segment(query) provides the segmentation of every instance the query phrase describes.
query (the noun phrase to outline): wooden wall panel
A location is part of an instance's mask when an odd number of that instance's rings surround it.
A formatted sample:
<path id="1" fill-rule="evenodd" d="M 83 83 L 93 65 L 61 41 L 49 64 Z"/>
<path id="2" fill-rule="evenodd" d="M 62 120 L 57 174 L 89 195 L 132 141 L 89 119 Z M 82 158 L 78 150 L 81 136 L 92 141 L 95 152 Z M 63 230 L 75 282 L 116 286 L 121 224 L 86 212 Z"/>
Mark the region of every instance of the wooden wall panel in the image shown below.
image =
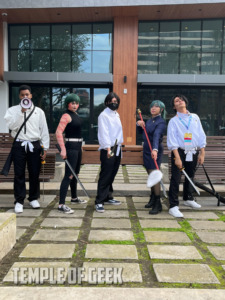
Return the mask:
<path id="1" fill-rule="evenodd" d="M 4 63 L 3 50 L 3 24 L 4 23 L 0 22 L 0 79 L 2 82 L 3 78 Z"/>
<path id="2" fill-rule="evenodd" d="M 132 145 L 136 144 L 136 117 L 137 95 L 137 72 L 138 38 L 138 21 L 137 17 L 116 17 L 114 20 L 114 49 L 113 72 L 113 91 L 117 93 L 120 96 L 121 102 L 119 110 L 120 115 L 123 126 L 124 136 L 124 143 L 127 145 Z M 124 81 L 124 76 L 128 77 L 126 83 Z M 127 93 L 123 90 L 126 89 Z"/>

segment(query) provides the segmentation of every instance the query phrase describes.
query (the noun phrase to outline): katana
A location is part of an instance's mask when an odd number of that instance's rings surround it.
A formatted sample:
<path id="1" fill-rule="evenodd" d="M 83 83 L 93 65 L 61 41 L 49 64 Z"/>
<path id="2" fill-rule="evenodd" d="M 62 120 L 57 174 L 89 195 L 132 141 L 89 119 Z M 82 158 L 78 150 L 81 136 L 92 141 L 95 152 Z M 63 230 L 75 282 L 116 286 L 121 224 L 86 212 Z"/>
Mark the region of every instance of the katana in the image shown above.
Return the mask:
<path id="1" fill-rule="evenodd" d="M 71 171 L 73 175 L 76 179 L 77 181 L 80 185 L 85 194 L 89 199 L 90 197 L 87 192 L 80 180 L 73 169 L 71 165 L 67 159 L 64 159 L 64 160 Z M 59 152 L 61 152 L 61 149 L 59 144 L 56 144 L 56 146 Z"/>
<path id="2" fill-rule="evenodd" d="M 181 168 L 180 170 L 185 176 L 189 181 L 193 188 L 194 188 L 198 195 L 200 195 L 200 193 L 196 186 L 195 186 L 193 182 L 187 174 L 185 170 L 183 169 L 185 168 Z"/>
<path id="3" fill-rule="evenodd" d="M 113 157 L 114 156 L 117 144 L 117 140 L 116 138 L 115 143 L 111 151 L 110 152 L 110 157 Z"/>

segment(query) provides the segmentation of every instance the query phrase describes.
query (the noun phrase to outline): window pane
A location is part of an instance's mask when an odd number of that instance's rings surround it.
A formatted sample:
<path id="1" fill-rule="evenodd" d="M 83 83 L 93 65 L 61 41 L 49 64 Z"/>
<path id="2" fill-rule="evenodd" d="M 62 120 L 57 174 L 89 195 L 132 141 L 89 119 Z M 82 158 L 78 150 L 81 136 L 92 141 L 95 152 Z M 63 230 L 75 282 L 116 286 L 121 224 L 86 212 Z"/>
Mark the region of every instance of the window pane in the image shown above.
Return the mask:
<path id="1" fill-rule="evenodd" d="M 93 51 L 93 73 L 112 73 L 112 55 L 111 51 Z"/>
<path id="2" fill-rule="evenodd" d="M 203 52 L 207 52 L 211 51 L 213 52 L 217 51 L 221 51 L 222 33 L 222 20 L 210 20 L 206 21 L 203 21 L 202 43 L 202 50 Z"/>
<path id="3" fill-rule="evenodd" d="M 10 48 L 19 49 L 29 49 L 29 26 L 21 26 L 18 25 L 14 26 L 10 26 L 9 35 L 10 33 L 10 39 L 9 37 L 10 44 Z"/>
<path id="4" fill-rule="evenodd" d="M 69 51 L 52 51 L 52 72 L 71 72 L 71 52 Z"/>
<path id="5" fill-rule="evenodd" d="M 72 71 L 74 72 L 87 73 L 91 73 L 91 51 L 74 51 L 72 57 Z"/>
<path id="6" fill-rule="evenodd" d="M 32 52 L 31 63 L 31 71 L 36 72 L 50 72 L 50 51 L 34 51 Z"/>
<path id="7" fill-rule="evenodd" d="M 138 56 L 138 73 L 141 74 L 157 74 L 158 72 L 158 53 L 139 53 Z"/>
<path id="8" fill-rule="evenodd" d="M 15 51 L 14 50 L 10 52 L 10 71 L 19 71 L 28 72 L 30 71 L 29 64 L 30 60 L 29 59 L 29 50 L 21 50 Z"/>
<path id="9" fill-rule="evenodd" d="M 158 23 L 154 22 L 149 22 L 147 23 L 140 23 L 139 25 L 138 44 L 138 50 L 139 52 L 148 51 L 158 51 L 159 36 L 158 29 L 159 26 Z"/>
<path id="10" fill-rule="evenodd" d="M 112 50 L 112 24 L 93 24 L 93 50 Z"/>
<path id="11" fill-rule="evenodd" d="M 52 49 L 71 49 L 71 26 L 69 25 L 52 25 Z"/>
<path id="12" fill-rule="evenodd" d="M 32 25 L 31 28 L 31 48 L 34 49 L 49 49 L 50 47 L 50 26 L 48 25 Z"/>
<path id="13" fill-rule="evenodd" d="M 200 58 L 200 57 L 199 53 L 182 53 L 180 56 L 180 73 L 183 74 L 199 74 Z"/>
<path id="14" fill-rule="evenodd" d="M 200 51 L 201 43 L 201 21 L 182 21 L 181 24 L 181 51 L 186 51 L 184 52 L 191 51 L 189 52 L 196 51 Z"/>
<path id="15" fill-rule="evenodd" d="M 160 53 L 159 58 L 159 73 L 162 74 L 178 74 L 178 53 Z"/>
<path id="16" fill-rule="evenodd" d="M 220 74 L 220 70 L 221 54 L 213 53 L 204 53 L 206 54 L 202 54 L 201 69 L 201 74 Z"/>
<path id="17" fill-rule="evenodd" d="M 90 24 L 79 24 L 75 25 L 72 25 L 72 44 L 73 50 L 90 50 L 92 46 L 92 25 Z"/>
<path id="18" fill-rule="evenodd" d="M 165 52 L 172 51 L 179 51 L 180 34 L 179 25 L 181 23 L 177 22 L 163 22 L 161 23 L 160 24 L 160 39 L 159 41 L 160 51 L 167 51 Z"/>

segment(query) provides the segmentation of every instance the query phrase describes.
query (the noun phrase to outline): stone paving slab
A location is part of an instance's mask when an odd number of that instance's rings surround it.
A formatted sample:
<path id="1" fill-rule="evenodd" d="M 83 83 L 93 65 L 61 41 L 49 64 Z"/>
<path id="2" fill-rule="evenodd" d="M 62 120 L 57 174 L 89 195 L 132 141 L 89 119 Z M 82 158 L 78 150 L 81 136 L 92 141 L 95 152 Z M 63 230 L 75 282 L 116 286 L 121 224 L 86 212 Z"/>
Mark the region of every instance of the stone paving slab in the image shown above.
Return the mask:
<path id="1" fill-rule="evenodd" d="M 207 247 L 214 257 L 218 260 L 225 260 L 225 246 L 207 246 Z"/>
<path id="2" fill-rule="evenodd" d="M 191 243 L 191 241 L 187 235 L 183 232 L 178 232 L 160 231 L 144 231 L 145 238 L 147 242 L 152 242 L 171 243 Z"/>
<path id="3" fill-rule="evenodd" d="M 200 231 L 196 231 L 196 233 L 200 238 L 203 242 L 208 243 L 224 243 L 225 245 L 225 232 L 215 232 L 204 230 Z"/>
<path id="4" fill-rule="evenodd" d="M 121 202 L 121 204 L 119 205 L 104 205 L 104 206 L 105 211 L 109 210 L 107 209 L 114 210 L 127 209 L 128 207 L 126 202 Z M 94 204 L 93 205 L 93 209 L 95 209 Z M 118 197 L 116 197 L 116 200 L 118 200 Z"/>
<path id="5" fill-rule="evenodd" d="M 93 219 L 91 225 L 91 227 L 98 228 L 131 228 L 131 224 L 130 220 L 124 219 L 114 219 L 110 218 L 112 219 Z"/>
<path id="6" fill-rule="evenodd" d="M 23 228 L 18 228 L 17 226 L 16 233 L 16 240 L 17 240 L 25 233 L 27 229 Z"/>
<path id="7" fill-rule="evenodd" d="M 150 209 L 149 208 L 145 208 L 145 204 L 146 206 L 147 202 L 134 202 L 134 207 L 139 210 L 143 210 L 147 212 L 148 214 L 149 212 Z"/>
<path id="8" fill-rule="evenodd" d="M 88 240 L 99 241 L 109 240 L 124 241 L 134 241 L 134 239 L 133 232 L 129 230 L 91 230 L 89 236 Z"/>
<path id="9" fill-rule="evenodd" d="M 69 268 L 70 264 L 70 262 L 59 262 L 61 261 L 55 262 L 49 262 L 45 261 L 47 262 L 15 262 L 5 277 L 4 276 L 3 282 L 14 282 L 16 278 L 15 279 L 16 274 L 17 274 L 15 269 L 17 268 L 21 269 L 22 268 L 26 268 L 27 270 L 27 274 L 29 274 L 28 268 L 31 268 L 40 270 L 40 268 L 44 268 L 53 269 L 53 279 L 56 280 L 57 280 L 57 270 L 58 268 L 62 268 L 65 270 L 61 272 L 63 276 L 64 282 L 67 276 L 67 269 Z M 19 284 L 21 281 L 21 273 L 22 272 L 18 271 L 18 277 L 17 279 Z M 49 281 L 49 277 L 48 279 L 44 280 L 44 282 L 48 282 Z"/>
<path id="10" fill-rule="evenodd" d="M 158 220 L 152 219 L 154 220 L 139 220 L 140 224 L 142 228 L 181 228 L 181 227 L 176 220 Z"/>
<path id="11" fill-rule="evenodd" d="M 14 195 L 12 194 L 0 194 L 0 207 L 11 208 L 15 209 L 14 208 Z M 41 206 L 41 208 L 47 207 L 55 198 L 57 196 L 53 195 L 45 195 L 43 201 L 43 195 L 41 195 L 41 197 L 39 200 L 39 202 Z M 25 200 L 24 203 L 24 208 L 26 208 L 30 209 L 31 207 L 28 200 Z M 4 185 L 7 185 L 7 183 L 4 183 Z M 29 195 L 25 196 L 28 197 L 28 196 Z M 13 188 L 12 189 L 13 191 Z"/>
<path id="12" fill-rule="evenodd" d="M 67 229 L 61 230 L 40 229 L 39 229 L 35 232 L 35 233 L 31 239 L 31 240 L 35 240 L 54 241 L 77 241 L 79 234 L 80 231 L 78 230 Z"/>
<path id="13" fill-rule="evenodd" d="M 82 219 L 78 219 L 64 218 L 47 218 L 41 223 L 41 227 L 55 227 L 53 228 L 62 227 L 80 227 L 82 223 Z"/>
<path id="14" fill-rule="evenodd" d="M 84 217 L 85 213 L 85 210 L 74 210 L 74 213 L 72 214 L 66 214 L 59 211 L 57 210 L 59 209 L 54 209 L 49 212 L 48 217 L 60 217 L 64 218 L 62 217 L 71 218 L 80 218 Z"/>
<path id="15" fill-rule="evenodd" d="M 28 244 L 19 256 L 19 257 L 24 258 L 71 258 L 75 250 L 75 245 L 73 244 Z"/>
<path id="16" fill-rule="evenodd" d="M 176 283 L 192 283 L 213 284 L 220 284 L 219 280 L 217 278 L 212 271 L 208 265 L 200 264 L 153 264 L 153 268 L 156 274 L 157 279 L 159 282 Z"/>
<path id="17" fill-rule="evenodd" d="M 169 214 L 168 215 L 168 210 L 166 211 L 162 211 L 161 213 L 154 215 L 149 214 L 149 210 L 151 209 L 145 209 L 145 211 L 138 211 L 137 209 L 136 213 L 137 211 L 137 216 L 140 218 L 157 219 L 170 219 L 174 220 L 174 217 Z"/>
<path id="18" fill-rule="evenodd" d="M 119 287 L 121 288 L 109 287 L 58 287 L 54 286 L 50 287 L 37 286 L 33 287 L 13 287 L 0 287 L 0 292 L 3 298 L 3 299 L 18 300 L 18 294 L 21 300 L 28 300 L 32 294 L 33 299 L 43 300 L 70 299 L 83 300 L 81 299 L 90 300 L 100 300 L 104 299 L 111 300 L 125 300 L 123 299 L 136 300 L 148 299 L 155 300 L 166 300 L 170 299 L 177 300 L 181 300 L 181 294 L 182 296 L 182 300 L 188 300 L 192 299 L 201 300 L 224 300 L 225 295 L 225 291 L 221 289 L 204 289 L 182 288 L 127 288 Z"/>
<path id="19" fill-rule="evenodd" d="M 225 230 L 225 223 L 222 221 L 189 221 L 190 225 L 195 229 L 199 230 L 200 229 L 219 230 Z"/>
<path id="20" fill-rule="evenodd" d="M 183 211 L 184 218 L 189 219 L 203 219 L 201 220 L 208 219 L 219 219 L 219 218 L 215 213 L 211 212 L 192 211 L 190 212 Z"/>
<path id="21" fill-rule="evenodd" d="M 137 197 L 133 196 L 132 198 L 134 203 L 140 203 L 138 202 L 146 204 L 149 202 L 149 196 L 147 197 Z M 150 191 L 149 194 L 150 196 Z"/>
<path id="22" fill-rule="evenodd" d="M 19 227 L 23 226 L 21 227 L 30 227 L 33 222 L 34 222 L 35 218 L 31 218 L 25 217 L 21 218 L 23 217 L 20 217 L 16 219 L 17 228 L 19 225 Z"/>
<path id="23" fill-rule="evenodd" d="M 99 213 L 95 211 L 93 215 L 94 218 L 129 218 L 129 216 L 128 211 L 116 210 L 105 210 L 105 212 L 103 213 Z"/>
<path id="24" fill-rule="evenodd" d="M 199 196 L 201 197 L 196 197 L 197 201 L 201 206 L 202 207 L 198 210 L 201 211 L 220 211 L 225 209 L 225 205 L 221 203 L 220 206 L 217 206 L 217 199 L 214 197 L 203 197 Z M 179 200 L 180 203 L 179 208 L 180 206 L 180 210 L 191 210 L 193 209 L 186 206 L 183 204 L 183 200 Z"/>
<path id="25" fill-rule="evenodd" d="M 196 259 L 202 259 L 202 257 L 194 246 L 184 246 L 172 245 L 147 245 L 147 246 L 149 253 L 151 259 Z"/>
<path id="26" fill-rule="evenodd" d="M 99 268 L 122 268 L 122 282 L 142 282 L 142 277 L 139 264 L 137 263 L 118 263 L 108 262 L 110 263 L 104 262 L 85 262 L 84 261 L 83 266 L 85 269 L 85 274 L 89 274 L 89 268 L 95 268 L 97 272 L 98 267 Z M 87 275 L 86 275 L 84 279 L 84 281 L 87 281 L 88 280 Z"/>
<path id="27" fill-rule="evenodd" d="M 24 208 L 23 213 L 15 215 L 18 217 L 16 218 L 23 217 L 36 217 L 40 216 L 43 211 L 43 209 L 25 209 Z M 14 209 L 10 209 L 6 212 L 14 213 Z"/>
<path id="28" fill-rule="evenodd" d="M 138 256 L 136 246 L 132 245 L 110 245 L 100 244 L 102 245 L 96 244 L 88 244 L 86 249 L 85 258 L 89 258 L 108 259 L 138 259 Z"/>

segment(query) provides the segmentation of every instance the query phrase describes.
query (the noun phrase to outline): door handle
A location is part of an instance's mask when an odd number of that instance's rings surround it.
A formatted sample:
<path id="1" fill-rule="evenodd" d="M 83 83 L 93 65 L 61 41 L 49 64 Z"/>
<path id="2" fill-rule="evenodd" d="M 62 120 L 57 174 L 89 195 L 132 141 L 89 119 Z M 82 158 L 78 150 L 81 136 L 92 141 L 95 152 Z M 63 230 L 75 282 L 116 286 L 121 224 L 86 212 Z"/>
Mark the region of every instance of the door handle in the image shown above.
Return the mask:
<path id="1" fill-rule="evenodd" d="M 91 124 L 91 129 L 96 128 L 99 126 L 97 125 Z"/>
<path id="2" fill-rule="evenodd" d="M 219 126 L 219 130 L 224 130 L 225 128 L 225 127 Z"/>

